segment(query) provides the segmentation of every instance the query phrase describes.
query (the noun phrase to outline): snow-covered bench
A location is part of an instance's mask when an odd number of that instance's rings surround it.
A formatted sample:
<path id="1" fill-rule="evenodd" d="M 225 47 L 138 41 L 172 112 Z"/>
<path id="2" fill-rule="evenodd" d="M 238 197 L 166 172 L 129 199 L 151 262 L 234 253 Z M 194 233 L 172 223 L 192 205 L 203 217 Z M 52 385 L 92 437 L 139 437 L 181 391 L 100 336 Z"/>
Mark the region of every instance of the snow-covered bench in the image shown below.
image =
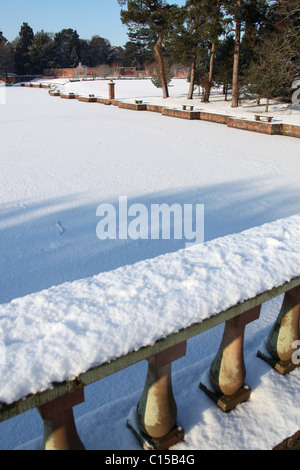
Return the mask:
<path id="1" fill-rule="evenodd" d="M 299 340 L 300 272 L 300 214 L 225 237 L 121 268 L 89 278 L 67 283 L 0 305 L 0 325 L 4 335 L 5 363 L 1 365 L 0 420 L 5 420 L 37 406 L 44 421 L 44 448 L 84 448 L 75 427 L 72 407 L 83 401 L 85 386 L 144 359 L 148 359 L 148 373 L 144 391 L 138 404 L 136 416 L 129 416 L 128 424 L 146 448 L 167 449 L 183 437 L 183 430 L 176 423 L 177 416 L 176 405 L 172 392 L 171 363 L 185 354 L 186 340 L 225 321 L 223 339 L 209 372 L 202 377 L 200 387 L 226 411 L 250 396 L 250 388 L 244 385 L 246 372 L 243 357 L 243 338 L 245 325 L 259 317 L 261 303 L 285 293 L 283 305 L 276 322 L 269 335 L 266 348 L 258 353 L 284 374 L 294 367 L 295 342 Z"/>
<path id="2" fill-rule="evenodd" d="M 263 120 L 269 123 L 272 122 L 273 117 L 265 115 L 264 115 L 259 114 L 254 116 L 255 120 L 255 121 L 259 121 Z"/>
<path id="3" fill-rule="evenodd" d="M 193 111 L 194 107 L 193 105 L 182 105 L 182 110 L 186 110 L 188 109 L 189 111 Z"/>

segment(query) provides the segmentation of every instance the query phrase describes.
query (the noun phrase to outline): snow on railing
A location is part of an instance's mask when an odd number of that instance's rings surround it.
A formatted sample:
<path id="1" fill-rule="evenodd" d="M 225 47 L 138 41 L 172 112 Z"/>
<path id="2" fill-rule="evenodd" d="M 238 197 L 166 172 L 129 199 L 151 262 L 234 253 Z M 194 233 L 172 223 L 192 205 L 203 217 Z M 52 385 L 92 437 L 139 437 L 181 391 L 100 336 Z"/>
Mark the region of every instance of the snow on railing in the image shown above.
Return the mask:
<path id="1" fill-rule="evenodd" d="M 13 301 L 0 307 L 0 330 L 4 331 L 5 364 L 1 365 L 0 422 L 37 406 L 44 421 L 44 448 L 84 448 L 77 434 L 72 407 L 84 400 L 84 386 L 96 381 L 144 359 L 148 359 L 148 373 L 144 390 L 135 412 L 129 418 L 127 423 L 145 448 L 165 450 L 183 438 L 184 430 L 176 424 L 177 408 L 172 392 L 171 363 L 185 354 L 188 339 L 225 321 L 225 327 L 222 342 L 210 369 L 201 378 L 200 386 L 225 412 L 248 399 L 252 390 L 244 383 L 246 375 L 243 353 L 244 326 L 259 317 L 261 304 L 281 294 L 285 294 L 281 310 L 274 326 L 258 354 L 283 374 L 298 366 L 295 354 L 299 344 L 300 276 L 300 214 L 205 243 L 164 255 L 92 277 L 54 287 Z"/>

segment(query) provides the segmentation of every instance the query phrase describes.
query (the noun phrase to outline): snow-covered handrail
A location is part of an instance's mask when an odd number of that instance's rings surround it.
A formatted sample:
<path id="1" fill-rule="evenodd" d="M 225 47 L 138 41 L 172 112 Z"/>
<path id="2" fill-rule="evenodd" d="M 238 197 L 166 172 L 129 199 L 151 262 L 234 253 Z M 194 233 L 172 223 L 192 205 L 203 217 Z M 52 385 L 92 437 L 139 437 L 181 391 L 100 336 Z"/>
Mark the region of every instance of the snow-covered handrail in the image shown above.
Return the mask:
<path id="1" fill-rule="evenodd" d="M 176 427 L 176 408 L 171 387 L 171 362 L 185 354 L 186 340 L 225 321 L 224 336 L 219 350 L 210 370 L 210 378 L 203 377 L 200 386 L 226 411 L 249 397 L 250 389 L 243 386 L 245 371 L 243 359 L 243 337 L 245 325 L 258 317 L 262 303 L 278 295 L 286 294 L 276 325 L 272 330 L 265 350 L 260 351 L 260 356 L 268 360 L 278 369 L 290 370 L 293 351 L 291 343 L 299 339 L 300 269 L 300 216 L 296 215 L 199 245 L 127 266 L 89 278 L 58 286 L 14 300 L 8 304 L 0 305 L 0 325 L 4 333 L 6 363 L 1 366 L 0 417 L 2 421 L 37 406 L 52 440 L 63 421 L 67 435 L 75 435 L 72 407 L 83 400 L 83 387 L 144 359 L 148 359 L 149 367 L 145 388 L 137 409 L 137 423 L 133 417 L 128 423 L 140 440 L 148 437 L 148 447 L 167 448 L 183 437 L 183 430 Z M 83 447 L 77 436 L 70 446 Z M 276 342 L 280 335 L 281 351 Z M 224 368 L 231 373 L 224 374 Z"/>

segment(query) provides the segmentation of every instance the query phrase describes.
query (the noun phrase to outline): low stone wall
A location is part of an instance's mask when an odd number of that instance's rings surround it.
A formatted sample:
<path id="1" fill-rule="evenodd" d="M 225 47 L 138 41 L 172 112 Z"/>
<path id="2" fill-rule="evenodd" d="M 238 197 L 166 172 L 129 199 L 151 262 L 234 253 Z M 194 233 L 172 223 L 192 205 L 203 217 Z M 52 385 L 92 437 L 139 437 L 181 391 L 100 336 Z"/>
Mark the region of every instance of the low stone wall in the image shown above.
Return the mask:
<path id="1" fill-rule="evenodd" d="M 300 138 L 300 126 L 271 122 L 266 122 L 234 117 L 220 114 L 194 110 L 169 108 L 158 105 L 144 103 L 140 99 L 133 103 L 120 101 L 115 99 L 104 98 L 91 96 L 85 96 L 62 94 L 58 91 L 53 90 L 49 90 L 50 96 L 61 96 L 62 98 L 69 99 L 75 98 L 83 102 L 95 102 L 107 105 L 117 106 L 122 109 L 126 109 L 138 111 L 145 111 L 156 112 L 166 116 L 190 120 L 199 120 L 212 122 L 227 125 L 228 127 L 260 133 L 270 135 L 280 135 Z M 23 86 L 46 88 L 49 85 L 27 83 Z"/>
<path id="2" fill-rule="evenodd" d="M 78 95 L 76 95 L 71 93 L 65 94 L 61 94 L 60 92 L 60 97 L 64 99 L 78 99 Z"/>
<path id="3" fill-rule="evenodd" d="M 192 120 L 199 120 L 200 118 L 200 112 L 198 111 L 192 111 L 173 109 L 167 108 L 163 108 L 162 114 L 166 116 L 174 117 L 183 119 Z"/>
<path id="4" fill-rule="evenodd" d="M 98 97 L 97 100 L 96 98 L 97 103 L 108 105 L 111 105 L 112 104 L 110 100 L 108 99 Z"/>
<path id="5" fill-rule="evenodd" d="M 161 106 L 157 105 L 147 104 L 147 111 L 153 112 L 157 112 L 162 114 L 164 108 Z"/>
<path id="6" fill-rule="evenodd" d="M 147 109 L 147 105 L 142 103 L 138 104 L 134 103 L 129 103 L 119 102 L 118 106 L 123 109 L 127 109 L 139 111 L 146 111 Z"/>
<path id="7" fill-rule="evenodd" d="M 78 99 L 79 101 L 84 102 L 90 102 L 88 103 L 92 102 L 95 103 L 97 102 L 97 98 L 95 97 L 83 96 L 79 96 Z"/>
<path id="8" fill-rule="evenodd" d="M 60 92 L 56 90 L 50 90 L 49 93 L 50 96 L 60 96 Z"/>
<path id="9" fill-rule="evenodd" d="M 120 103 L 121 102 L 115 99 L 111 99 L 110 101 L 113 106 L 119 106 Z"/>
<path id="10" fill-rule="evenodd" d="M 226 124 L 228 123 L 229 116 L 218 114 L 213 113 L 209 113 L 201 111 L 200 114 L 200 120 L 208 121 L 217 123 Z"/>
<path id="11" fill-rule="evenodd" d="M 281 134 L 287 136 L 295 137 L 300 138 L 300 126 L 286 124 L 282 124 L 282 129 Z"/>
<path id="12" fill-rule="evenodd" d="M 256 121 L 252 121 L 244 119 L 232 118 L 230 117 L 227 121 L 227 126 L 230 127 L 245 130 L 266 134 L 271 135 L 280 135 L 281 133 L 282 124 L 278 124 L 268 123 Z"/>

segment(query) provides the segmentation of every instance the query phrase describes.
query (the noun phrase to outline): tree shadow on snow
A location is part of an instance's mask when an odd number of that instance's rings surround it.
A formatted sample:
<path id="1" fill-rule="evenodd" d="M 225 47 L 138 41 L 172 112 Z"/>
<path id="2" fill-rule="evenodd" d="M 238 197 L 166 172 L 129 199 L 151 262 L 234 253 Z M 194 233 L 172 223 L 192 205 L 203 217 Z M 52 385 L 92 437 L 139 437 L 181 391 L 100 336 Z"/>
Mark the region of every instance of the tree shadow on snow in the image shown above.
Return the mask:
<path id="1" fill-rule="evenodd" d="M 17 201 L 2 206 L 0 218 L 0 299 L 1 303 L 66 282 L 91 276 L 145 259 L 153 258 L 162 254 L 174 252 L 185 247 L 186 240 L 153 240 L 149 239 L 145 240 L 98 240 L 95 230 L 100 219 L 96 216 L 97 207 L 101 204 L 112 204 L 117 210 L 119 200 L 100 200 L 86 204 L 87 196 L 75 194 L 67 197 L 53 199 L 30 204 Z M 290 187 L 266 191 L 267 184 L 265 177 L 263 181 L 255 180 L 244 180 L 192 188 L 188 191 L 167 191 L 143 195 L 127 201 L 129 207 L 133 204 L 143 204 L 150 212 L 152 204 L 193 204 L 204 204 L 205 214 L 205 241 L 242 231 L 277 219 L 295 214 L 300 210 L 297 190 Z M 86 389 L 86 402 L 76 409 L 76 415 L 82 415 L 91 410 L 90 406 L 95 404 L 95 394 L 99 399 L 99 405 L 116 400 L 120 390 L 121 382 L 123 396 L 132 393 L 132 382 L 136 387 L 136 391 L 143 388 L 147 366 L 143 362 L 100 381 Z M 174 363 L 174 372 L 197 363 L 217 351 L 216 338 L 222 339 L 223 325 L 219 325 L 212 336 L 209 331 L 189 340 L 187 356 Z M 204 411 L 211 403 L 199 389 L 199 399 L 202 403 L 191 422 L 187 424 L 186 432 L 202 419 Z M 199 370 L 193 380 L 194 393 L 198 392 L 199 383 L 203 369 Z M 18 418 L 10 421 L 6 426 L 18 426 Z M 258 386 L 260 378 L 256 376 L 254 386 Z M 28 414 L 29 423 L 33 418 L 33 411 Z M 183 405 L 179 417 L 184 415 Z M 39 417 L 35 414 L 35 419 L 39 424 Z M 35 437 L 34 432 L 27 438 Z M 188 400 L 189 391 L 186 387 Z M 202 361 L 199 367 L 204 367 Z"/>
<path id="2" fill-rule="evenodd" d="M 85 204 L 86 197 L 79 194 L 25 205 L 18 201 L 2 206 L 0 218 L 0 273 L 1 277 L 0 302 L 4 303 L 21 296 L 67 282 L 91 276 L 163 254 L 177 251 L 185 247 L 190 240 L 184 238 L 184 232 L 181 239 L 174 239 L 174 231 L 171 226 L 170 239 L 161 239 L 163 233 L 159 232 L 160 239 L 152 239 L 149 231 L 149 239 L 111 239 L 101 240 L 97 237 L 96 228 L 101 219 L 96 213 L 98 205 L 112 204 L 118 216 L 119 200 L 99 200 L 89 204 Z M 290 187 L 286 189 L 267 191 L 265 177 L 263 181 L 239 181 L 192 188 L 188 191 L 165 191 L 127 199 L 127 208 L 135 204 L 142 204 L 149 216 L 149 228 L 151 224 L 151 209 L 154 204 L 180 205 L 183 210 L 185 204 L 192 205 L 193 209 L 198 205 L 204 204 L 204 240 L 207 241 L 292 215 L 299 210 L 297 190 Z M 128 216 L 128 224 L 137 217 Z M 196 216 L 193 212 L 193 222 L 195 227 Z M 117 225 L 117 238 L 119 234 Z"/>

